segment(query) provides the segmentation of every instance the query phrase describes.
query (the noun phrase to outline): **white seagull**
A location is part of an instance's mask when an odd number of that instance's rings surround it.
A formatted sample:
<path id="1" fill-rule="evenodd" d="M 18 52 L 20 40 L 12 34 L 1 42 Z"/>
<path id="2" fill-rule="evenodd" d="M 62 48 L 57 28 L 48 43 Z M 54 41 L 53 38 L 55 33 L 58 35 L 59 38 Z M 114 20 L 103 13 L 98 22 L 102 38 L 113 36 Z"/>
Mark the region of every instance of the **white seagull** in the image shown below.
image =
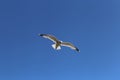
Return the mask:
<path id="1" fill-rule="evenodd" d="M 59 40 L 55 37 L 53 35 L 45 34 L 39 34 L 39 36 L 41 36 L 45 38 L 49 39 L 55 43 L 56 44 L 52 44 L 52 47 L 56 50 L 60 50 L 62 48 L 59 46 L 63 46 L 70 47 L 72 49 L 77 51 L 80 52 L 80 50 L 72 44 L 68 42 L 63 42 Z"/>

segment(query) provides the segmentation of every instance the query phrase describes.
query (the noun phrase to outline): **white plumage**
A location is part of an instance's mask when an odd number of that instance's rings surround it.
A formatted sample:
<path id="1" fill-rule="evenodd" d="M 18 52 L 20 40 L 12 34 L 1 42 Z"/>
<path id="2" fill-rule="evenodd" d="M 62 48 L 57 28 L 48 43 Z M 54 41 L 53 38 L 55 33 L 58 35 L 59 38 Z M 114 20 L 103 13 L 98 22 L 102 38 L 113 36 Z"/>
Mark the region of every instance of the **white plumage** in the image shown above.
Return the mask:
<path id="1" fill-rule="evenodd" d="M 77 51 L 80 52 L 80 50 L 72 44 L 68 42 L 63 42 L 59 40 L 55 37 L 53 35 L 45 34 L 39 34 L 39 36 L 41 36 L 45 38 L 47 38 L 54 42 L 56 44 L 52 44 L 52 47 L 57 50 L 60 50 L 62 48 L 59 46 L 65 46 Z"/>

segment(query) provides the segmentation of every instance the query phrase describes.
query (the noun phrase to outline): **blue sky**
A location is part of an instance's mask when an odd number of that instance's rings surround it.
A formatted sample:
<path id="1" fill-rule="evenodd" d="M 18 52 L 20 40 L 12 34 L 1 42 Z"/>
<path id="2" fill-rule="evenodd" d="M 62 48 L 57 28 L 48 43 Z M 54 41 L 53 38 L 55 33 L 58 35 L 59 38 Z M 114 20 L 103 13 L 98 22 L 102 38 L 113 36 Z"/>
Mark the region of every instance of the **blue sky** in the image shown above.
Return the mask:
<path id="1" fill-rule="evenodd" d="M 120 0 L 18 0 L 1 0 L 0 3 L 0 80 L 120 80 L 120 23 Z M 71 42 L 78 47 L 82 52 L 78 53 L 68 48 L 64 47 L 61 51 L 56 51 L 50 46 L 54 43 L 48 40 L 38 36 L 38 33 L 46 33 L 55 35 L 59 39 L 63 41 L 67 41 Z"/>

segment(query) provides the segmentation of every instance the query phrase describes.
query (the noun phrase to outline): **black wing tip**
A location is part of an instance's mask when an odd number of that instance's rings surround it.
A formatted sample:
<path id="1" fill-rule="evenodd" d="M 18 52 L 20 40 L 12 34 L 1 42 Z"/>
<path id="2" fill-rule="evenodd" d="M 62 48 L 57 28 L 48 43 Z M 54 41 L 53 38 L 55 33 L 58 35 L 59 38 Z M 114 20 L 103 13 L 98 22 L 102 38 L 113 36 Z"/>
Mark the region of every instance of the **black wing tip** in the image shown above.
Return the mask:
<path id="1" fill-rule="evenodd" d="M 43 36 L 47 34 L 38 34 L 39 36 Z"/>
<path id="2" fill-rule="evenodd" d="M 77 52 L 81 52 L 80 51 L 77 47 L 76 50 Z"/>

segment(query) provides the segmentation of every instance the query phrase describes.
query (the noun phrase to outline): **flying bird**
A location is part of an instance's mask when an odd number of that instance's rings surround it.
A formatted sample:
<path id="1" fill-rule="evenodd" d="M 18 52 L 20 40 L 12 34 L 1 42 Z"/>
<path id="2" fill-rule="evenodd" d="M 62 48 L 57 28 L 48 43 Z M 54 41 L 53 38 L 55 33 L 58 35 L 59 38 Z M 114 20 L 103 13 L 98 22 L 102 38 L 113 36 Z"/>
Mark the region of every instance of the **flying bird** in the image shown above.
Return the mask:
<path id="1" fill-rule="evenodd" d="M 52 44 L 52 47 L 56 50 L 60 50 L 61 48 L 61 46 L 65 46 L 77 51 L 80 52 L 80 50 L 72 44 L 69 42 L 63 42 L 59 40 L 54 36 L 49 34 L 39 34 L 39 36 L 41 36 L 50 40 L 54 42 L 54 44 Z"/>

